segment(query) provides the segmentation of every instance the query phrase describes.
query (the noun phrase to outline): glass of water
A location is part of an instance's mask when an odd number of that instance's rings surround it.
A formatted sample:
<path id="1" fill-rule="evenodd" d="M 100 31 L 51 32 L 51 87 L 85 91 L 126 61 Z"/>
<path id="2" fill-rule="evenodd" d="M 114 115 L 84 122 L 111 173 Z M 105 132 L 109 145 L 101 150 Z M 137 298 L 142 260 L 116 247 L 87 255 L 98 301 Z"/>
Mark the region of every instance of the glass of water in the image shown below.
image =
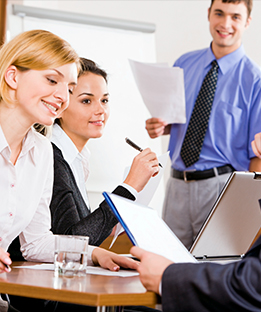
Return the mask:
<path id="1" fill-rule="evenodd" d="M 87 261 L 88 249 L 89 237 L 85 236 L 58 235 L 55 235 L 55 252 L 54 256 L 55 276 L 64 276 L 71 277 L 75 275 L 85 275 L 87 268 Z"/>

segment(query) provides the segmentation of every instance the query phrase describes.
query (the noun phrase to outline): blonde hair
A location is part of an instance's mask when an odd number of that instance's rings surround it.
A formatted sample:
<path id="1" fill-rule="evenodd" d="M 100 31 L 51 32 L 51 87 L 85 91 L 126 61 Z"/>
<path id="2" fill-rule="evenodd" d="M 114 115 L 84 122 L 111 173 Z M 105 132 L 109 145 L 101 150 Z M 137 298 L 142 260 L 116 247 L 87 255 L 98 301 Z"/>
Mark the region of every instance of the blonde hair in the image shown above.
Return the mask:
<path id="1" fill-rule="evenodd" d="M 12 103 L 12 101 L 9 97 L 9 87 L 5 80 L 5 73 L 9 66 L 13 65 L 22 71 L 33 69 L 34 70 L 45 70 L 51 68 L 58 67 L 75 62 L 79 71 L 80 67 L 80 63 L 78 55 L 68 42 L 48 31 L 42 30 L 31 30 L 18 35 L 9 42 L 3 45 L 0 50 L 0 101 L 4 100 L 7 103 Z"/>

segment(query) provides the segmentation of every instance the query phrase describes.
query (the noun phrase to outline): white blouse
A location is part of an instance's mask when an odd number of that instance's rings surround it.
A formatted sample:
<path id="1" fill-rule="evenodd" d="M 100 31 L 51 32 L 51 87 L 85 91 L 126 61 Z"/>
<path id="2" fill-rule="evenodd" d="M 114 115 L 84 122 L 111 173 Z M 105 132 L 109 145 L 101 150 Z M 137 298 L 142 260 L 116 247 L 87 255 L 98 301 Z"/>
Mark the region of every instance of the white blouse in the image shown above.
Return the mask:
<path id="1" fill-rule="evenodd" d="M 85 145 L 83 149 L 80 153 L 75 145 L 69 137 L 58 124 L 54 124 L 52 129 L 52 133 L 51 140 L 62 152 L 64 158 L 69 165 L 72 171 L 78 187 L 85 202 L 87 207 L 90 207 L 86 188 L 86 184 L 89 174 L 89 166 L 90 152 L 86 145 Z"/>
<path id="2" fill-rule="evenodd" d="M 49 205 L 51 199 L 53 183 L 53 152 L 49 140 L 31 128 L 24 139 L 21 152 L 14 166 L 10 160 L 11 151 L 0 126 L 0 226 L 0 247 L 6 250 L 14 238 L 19 235 L 23 255 L 27 260 L 34 261 L 53 262 L 54 254 L 54 236 L 50 230 L 51 224 L 51 219 Z M 89 258 L 94 248 L 90 248 Z"/>

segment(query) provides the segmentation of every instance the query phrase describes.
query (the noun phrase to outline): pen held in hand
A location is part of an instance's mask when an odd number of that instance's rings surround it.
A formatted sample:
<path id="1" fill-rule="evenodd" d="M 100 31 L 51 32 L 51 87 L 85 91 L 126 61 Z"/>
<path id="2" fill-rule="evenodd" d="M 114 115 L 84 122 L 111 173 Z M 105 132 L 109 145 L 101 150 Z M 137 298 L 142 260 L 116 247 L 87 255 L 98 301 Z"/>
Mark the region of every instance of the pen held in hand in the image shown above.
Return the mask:
<path id="1" fill-rule="evenodd" d="M 135 149 L 141 152 L 143 151 L 143 149 L 137 145 L 132 141 L 128 138 L 126 137 L 125 139 L 126 143 L 133 147 Z M 161 164 L 159 162 L 159 166 L 162 168 L 163 168 Z"/>
<path id="2" fill-rule="evenodd" d="M 1 263 L 10 271 L 11 270 L 10 266 L 3 262 Z"/>

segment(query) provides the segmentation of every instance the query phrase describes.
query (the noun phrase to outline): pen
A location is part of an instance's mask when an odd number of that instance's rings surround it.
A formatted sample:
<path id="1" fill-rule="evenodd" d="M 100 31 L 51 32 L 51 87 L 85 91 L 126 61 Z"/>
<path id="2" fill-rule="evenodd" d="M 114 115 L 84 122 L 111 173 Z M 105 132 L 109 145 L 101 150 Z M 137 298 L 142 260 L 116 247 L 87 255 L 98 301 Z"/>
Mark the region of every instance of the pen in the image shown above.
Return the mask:
<path id="1" fill-rule="evenodd" d="M 3 262 L 1 263 L 9 270 L 10 270 L 10 266 Z"/>
<path id="2" fill-rule="evenodd" d="M 143 151 L 143 149 L 137 145 L 132 141 L 128 138 L 126 137 L 125 139 L 126 143 L 133 147 L 135 149 L 141 152 Z M 159 166 L 162 168 L 163 168 L 161 164 L 159 162 Z"/>

